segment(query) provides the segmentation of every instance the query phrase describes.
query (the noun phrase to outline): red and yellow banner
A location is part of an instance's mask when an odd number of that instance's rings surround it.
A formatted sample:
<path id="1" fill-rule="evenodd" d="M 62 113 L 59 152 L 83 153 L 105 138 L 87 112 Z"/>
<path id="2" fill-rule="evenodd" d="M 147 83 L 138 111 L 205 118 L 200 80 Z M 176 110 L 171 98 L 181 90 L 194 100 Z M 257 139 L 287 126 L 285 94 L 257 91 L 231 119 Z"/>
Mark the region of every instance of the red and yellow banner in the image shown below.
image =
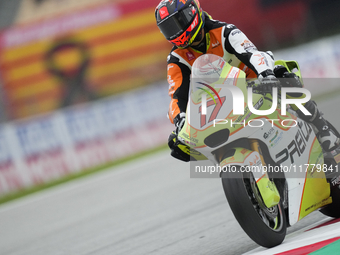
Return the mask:
<path id="1" fill-rule="evenodd" d="M 58 108 L 79 102 L 100 98 L 114 93 L 148 84 L 166 77 L 166 58 L 171 48 L 171 44 L 166 41 L 156 26 L 154 11 L 158 1 L 152 0 L 113 4 L 106 4 L 59 16 L 39 22 L 11 27 L 0 33 L 0 75 L 3 85 L 6 108 L 11 119 L 19 118 L 54 110 Z"/>

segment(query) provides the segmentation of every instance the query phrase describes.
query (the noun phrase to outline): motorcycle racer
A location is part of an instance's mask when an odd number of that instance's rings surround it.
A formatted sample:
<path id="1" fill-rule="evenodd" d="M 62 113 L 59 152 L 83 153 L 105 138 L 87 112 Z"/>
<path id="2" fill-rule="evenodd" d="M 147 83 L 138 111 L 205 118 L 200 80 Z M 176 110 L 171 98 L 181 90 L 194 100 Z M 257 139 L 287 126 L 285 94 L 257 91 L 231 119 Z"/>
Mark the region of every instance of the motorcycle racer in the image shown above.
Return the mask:
<path id="1" fill-rule="evenodd" d="M 169 146 L 172 151 L 171 155 L 179 159 L 186 161 L 190 161 L 190 151 L 183 146 L 178 147 L 179 144 L 176 138 L 178 133 L 184 125 L 189 91 L 191 68 L 195 60 L 200 56 L 207 53 L 218 55 L 231 65 L 237 67 L 245 72 L 248 79 L 258 78 L 262 86 L 270 86 L 274 84 L 278 84 L 278 78 L 289 78 L 293 81 L 282 85 L 287 86 L 299 87 L 302 86 L 299 79 L 295 79 L 294 74 L 288 72 L 282 67 L 276 67 L 274 70 L 274 59 L 271 52 L 267 52 L 259 51 L 243 32 L 234 25 L 212 19 L 210 15 L 203 11 L 198 0 L 162 0 L 156 8 L 155 14 L 158 27 L 166 39 L 174 45 L 167 59 L 167 75 L 169 86 L 169 95 L 171 98 L 168 115 L 169 119 L 176 127 L 176 131 L 171 134 L 169 138 Z M 319 132 L 318 137 L 321 144 L 326 151 L 332 150 L 340 144 L 340 140 L 324 118 L 321 115 L 314 102 L 310 101 L 305 104 L 305 107 L 313 116 L 306 116 L 301 112 L 297 111 L 298 115 L 304 120 L 314 125 Z"/>

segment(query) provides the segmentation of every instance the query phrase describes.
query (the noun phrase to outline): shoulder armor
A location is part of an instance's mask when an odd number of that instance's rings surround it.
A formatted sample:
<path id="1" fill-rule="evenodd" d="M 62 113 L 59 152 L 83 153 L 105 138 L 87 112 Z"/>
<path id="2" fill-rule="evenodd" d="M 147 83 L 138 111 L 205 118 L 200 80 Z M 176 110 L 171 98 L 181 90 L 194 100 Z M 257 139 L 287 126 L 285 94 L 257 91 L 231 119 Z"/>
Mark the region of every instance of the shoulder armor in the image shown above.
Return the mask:
<path id="1" fill-rule="evenodd" d="M 167 62 L 168 64 L 173 63 L 178 63 L 180 61 L 179 58 L 178 58 L 171 53 L 174 51 L 171 51 L 167 58 Z"/>
<path id="2" fill-rule="evenodd" d="M 233 24 L 226 24 L 225 27 L 226 27 L 225 31 L 225 35 L 227 35 L 232 31 L 237 30 L 234 32 L 238 31 L 238 33 L 242 32 Z"/>

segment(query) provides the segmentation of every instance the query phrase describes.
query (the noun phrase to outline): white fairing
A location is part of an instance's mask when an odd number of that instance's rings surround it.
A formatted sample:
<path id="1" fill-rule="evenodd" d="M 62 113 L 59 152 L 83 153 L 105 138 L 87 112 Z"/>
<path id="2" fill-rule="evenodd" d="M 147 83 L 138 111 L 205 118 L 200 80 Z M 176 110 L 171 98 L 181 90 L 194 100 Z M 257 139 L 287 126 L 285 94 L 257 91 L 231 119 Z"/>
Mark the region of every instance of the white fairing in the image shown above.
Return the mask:
<path id="1" fill-rule="evenodd" d="M 242 71 L 236 67 L 231 67 L 221 58 L 217 56 L 207 54 L 197 59 L 193 66 L 192 79 L 190 95 L 187 114 L 189 114 L 187 121 L 188 126 L 191 126 L 189 140 L 185 142 L 189 144 L 196 150 L 204 155 L 215 164 L 219 164 L 214 157 L 212 152 L 228 144 L 241 138 L 247 138 L 260 140 L 267 145 L 271 157 L 284 171 L 288 186 L 289 216 L 289 221 L 290 225 L 295 224 L 299 219 L 301 200 L 304 190 L 307 165 L 304 165 L 310 161 L 313 143 L 318 142 L 311 126 L 295 116 L 290 115 L 291 121 L 279 120 L 272 121 L 266 116 L 253 119 L 251 112 L 238 116 L 230 115 L 233 114 L 235 94 L 232 93 L 233 88 L 238 87 L 243 83 L 243 89 L 246 87 L 245 76 L 241 80 Z M 228 139 L 224 142 L 212 147 L 207 146 L 203 140 L 210 135 L 228 128 L 230 131 Z M 257 95 L 258 101 L 254 102 L 254 108 L 259 109 L 265 102 L 262 96 Z M 202 116 L 202 97 L 209 97 L 207 103 L 206 114 Z M 249 159 L 253 162 L 256 157 L 256 153 L 252 153 Z M 314 160 L 319 160 L 323 157 L 321 152 L 321 156 L 313 155 Z M 251 126 L 247 120 L 256 120 Z M 248 165 L 247 160 L 239 164 Z M 235 124 L 231 127 L 230 119 Z M 233 128 L 237 124 L 241 128 Z M 221 73 L 224 78 L 219 80 Z M 223 84 L 223 86 L 218 86 L 215 84 Z M 261 121 L 263 125 L 257 126 Z M 228 164 L 235 164 L 235 162 L 227 163 Z M 218 103 L 221 99 L 222 104 Z M 243 125 L 242 121 L 247 124 Z"/>
<path id="2" fill-rule="evenodd" d="M 256 138 L 263 141 L 268 146 L 272 159 L 277 162 L 280 162 L 282 169 L 287 170 L 285 174 L 288 186 L 289 218 L 290 225 L 294 224 L 299 220 L 299 216 L 301 203 L 301 199 L 304 189 L 306 173 L 306 168 L 305 164 L 309 161 L 311 147 L 316 138 L 311 126 L 298 118 L 297 121 L 297 126 L 285 131 L 272 124 L 273 123 L 267 121 L 265 126 L 252 135 L 252 138 Z"/>

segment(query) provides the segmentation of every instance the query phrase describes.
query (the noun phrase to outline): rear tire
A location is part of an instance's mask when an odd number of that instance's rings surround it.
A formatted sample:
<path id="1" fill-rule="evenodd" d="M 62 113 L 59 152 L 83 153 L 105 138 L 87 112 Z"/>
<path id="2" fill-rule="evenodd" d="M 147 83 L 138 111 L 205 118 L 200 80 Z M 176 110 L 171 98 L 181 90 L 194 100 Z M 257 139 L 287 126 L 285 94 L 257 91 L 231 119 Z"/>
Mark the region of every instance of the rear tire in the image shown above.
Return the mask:
<path id="1" fill-rule="evenodd" d="M 334 204 L 331 204 L 329 205 L 324 208 L 320 210 L 320 212 L 327 216 L 334 218 L 340 218 L 340 207 L 338 206 L 334 206 Z"/>
<path id="2" fill-rule="evenodd" d="M 258 191 L 254 182 L 255 181 L 251 173 L 242 173 L 239 171 L 236 173 L 223 172 L 221 176 L 224 192 L 235 217 L 243 229 L 251 239 L 261 246 L 269 248 L 276 246 L 282 243 L 286 234 L 287 225 L 285 213 L 281 202 L 277 205 L 269 209 L 260 206 L 262 201 L 258 202 L 255 195 Z M 273 217 L 271 217 L 271 213 L 273 213 Z"/>

